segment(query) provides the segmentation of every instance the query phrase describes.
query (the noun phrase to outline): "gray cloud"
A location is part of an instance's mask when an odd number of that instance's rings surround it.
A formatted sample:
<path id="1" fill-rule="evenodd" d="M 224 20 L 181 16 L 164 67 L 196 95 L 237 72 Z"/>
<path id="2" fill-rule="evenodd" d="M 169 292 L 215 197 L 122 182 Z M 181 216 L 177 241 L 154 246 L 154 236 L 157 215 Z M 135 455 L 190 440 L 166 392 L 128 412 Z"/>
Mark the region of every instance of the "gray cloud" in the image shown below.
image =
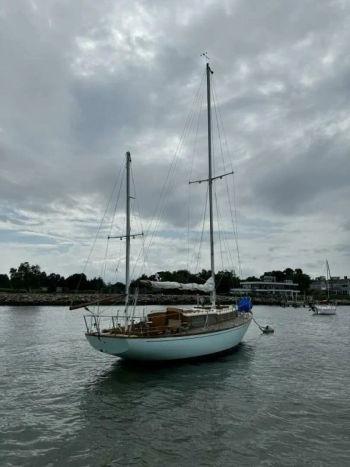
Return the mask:
<path id="1" fill-rule="evenodd" d="M 86 246 L 97 225 L 127 150 L 131 150 L 139 200 L 145 226 L 153 215 L 188 112 L 203 74 L 199 54 L 204 48 L 212 59 L 215 94 L 220 114 L 223 118 L 236 175 L 242 255 L 248 271 L 259 273 L 268 264 L 278 267 L 305 265 L 316 273 L 325 248 L 341 274 L 349 272 L 342 254 L 342 246 L 348 244 L 350 150 L 348 134 L 350 127 L 349 106 L 350 62 L 348 55 L 350 6 L 341 1 L 232 1 L 178 2 L 158 1 L 116 2 L 109 1 L 42 1 L 14 2 L 5 0 L 0 8 L 0 43 L 2 104 L 0 108 L 0 227 L 3 231 L 0 242 L 12 245 L 2 261 L 3 272 L 23 257 L 23 244 L 36 263 L 38 252 L 25 241 L 24 230 L 32 232 L 31 242 L 35 245 L 35 235 L 46 235 L 49 242 L 64 246 L 67 255 L 42 248 L 39 257 L 45 267 L 66 273 L 78 269 L 75 258 L 84 256 Z M 150 268 L 183 266 L 183 236 L 179 231 L 187 226 L 188 179 L 204 177 L 206 170 L 205 114 L 201 116 L 197 149 L 192 172 L 190 156 L 195 145 L 196 120 L 182 150 L 178 165 L 166 194 L 168 199 L 161 217 L 161 229 L 174 234 L 160 236 L 164 253 L 162 259 L 155 253 Z M 203 186 L 191 190 L 191 229 L 200 231 L 203 208 Z M 225 196 L 226 184 L 216 186 L 218 196 Z M 214 150 L 220 162 L 220 145 L 216 136 Z M 216 170 L 219 174 L 226 167 L 218 161 Z M 228 219 L 227 205 L 222 212 L 223 219 Z M 122 212 L 124 200 L 122 195 L 118 212 Z"/>

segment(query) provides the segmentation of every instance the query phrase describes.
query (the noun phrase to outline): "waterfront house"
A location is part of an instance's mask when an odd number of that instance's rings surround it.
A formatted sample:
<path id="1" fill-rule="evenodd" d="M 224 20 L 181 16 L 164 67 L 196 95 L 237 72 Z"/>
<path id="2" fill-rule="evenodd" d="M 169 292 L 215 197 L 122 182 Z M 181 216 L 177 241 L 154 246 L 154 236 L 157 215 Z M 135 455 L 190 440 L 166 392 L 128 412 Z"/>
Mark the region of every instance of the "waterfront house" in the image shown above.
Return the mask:
<path id="1" fill-rule="evenodd" d="M 350 295 L 350 279 L 348 276 L 344 276 L 344 278 L 336 277 L 332 277 L 329 281 L 329 293 L 336 295 Z M 311 281 L 310 290 L 316 292 L 327 292 L 327 282 L 325 276 L 320 276 Z"/>
<path id="2" fill-rule="evenodd" d="M 299 286 L 291 280 L 286 280 L 282 282 L 277 282 L 275 277 L 270 275 L 263 275 L 260 280 L 252 281 L 241 281 L 241 287 L 231 289 L 230 292 L 235 295 L 241 295 L 270 296 L 276 298 L 282 298 L 290 300 L 296 300 L 300 293 Z"/>

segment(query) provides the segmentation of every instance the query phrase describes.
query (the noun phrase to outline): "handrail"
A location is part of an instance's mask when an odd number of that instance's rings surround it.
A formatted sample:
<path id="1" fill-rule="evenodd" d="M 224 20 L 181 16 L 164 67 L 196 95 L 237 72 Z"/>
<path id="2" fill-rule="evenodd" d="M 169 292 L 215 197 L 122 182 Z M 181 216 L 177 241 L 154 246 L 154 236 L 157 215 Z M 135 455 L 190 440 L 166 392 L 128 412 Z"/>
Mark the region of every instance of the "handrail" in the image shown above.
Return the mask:
<path id="1" fill-rule="evenodd" d="M 114 331 L 116 335 L 128 335 L 135 334 L 139 335 L 152 336 L 169 333 L 177 333 L 191 329 L 195 330 L 190 323 L 183 322 L 176 328 L 168 324 L 160 325 L 156 326 L 152 325 L 152 321 L 147 321 L 147 315 L 139 316 L 134 316 L 132 321 L 127 322 L 125 317 L 121 314 L 111 315 L 106 316 L 102 315 L 84 315 L 86 327 L 88 333 L 96 333 L 99 335 L 104 334 L 103 330 L 113 335 Z M 232 316 L 218 320 L 217 324 L 224 324 L 224 323 L 232 320 Z M 125 322 L 123 323 L 117 322 L 121 320 Z M 236 317 L 240 317 L 239 313 Z M 203 326 L 206 328 L 209 326 Z"/>

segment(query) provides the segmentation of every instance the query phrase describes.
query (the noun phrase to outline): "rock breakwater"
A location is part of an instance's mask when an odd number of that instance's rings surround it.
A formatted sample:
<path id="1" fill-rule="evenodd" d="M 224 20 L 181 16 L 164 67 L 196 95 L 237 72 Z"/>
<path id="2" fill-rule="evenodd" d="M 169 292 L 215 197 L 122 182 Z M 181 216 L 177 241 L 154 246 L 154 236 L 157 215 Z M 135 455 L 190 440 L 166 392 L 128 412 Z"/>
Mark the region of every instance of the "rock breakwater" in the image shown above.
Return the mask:
<path id="1" fill-rule="evenodd" d="M 0 306 L 69 306 L 73 303 L 87 305 L 99 301 L 104 305 L 108 305 L 113 304 L 122 305 L 125 299 L 123 294 L 78 294 L 58 293 L 54 294 L 46 293 L 0 293 Z M 138 305 L 169 305 L 196 304 L 197 300 L 197 295 L 174 295 L 152 294 L 140 294 L 138 298 Z M 227 304 L 232 303 L 233 298 L 229 296 L 219 296 L 217 300 L 218 304 Z"/>
<path id="2" fill-rule="evenodd" d="M 60 293 L 6 293 L 2 292 L 0 295 L 0 306 L 70 306 L 72 303 L 86 305 L 99 301 L 104 305 L 109 305 L 113 304 L 120 305 L 124 304 L 124 295 L 120 294 L 87 294 L 82 293 L 78 294 Z M 138 305 L 189 305 L 197 303 L 197 295 L 179 295 L 157 294 L 140 294 L 138 298 Z M 307 306 L 307 303 L 299 302 L 284 302 L 277 298 L 257 297 L 252 299 L 255 305 L 296 306 L 294 307 Z M 217 304 L 231 304 L 235 302 L 236 298 L 232 296 L 222 295 L 217 295 Z M 344 298 L 337 300 L 338 305 L 350 305 L 350 299 Z M 203 297 L 206 304 L 209 304 L 209 297 Z"/>

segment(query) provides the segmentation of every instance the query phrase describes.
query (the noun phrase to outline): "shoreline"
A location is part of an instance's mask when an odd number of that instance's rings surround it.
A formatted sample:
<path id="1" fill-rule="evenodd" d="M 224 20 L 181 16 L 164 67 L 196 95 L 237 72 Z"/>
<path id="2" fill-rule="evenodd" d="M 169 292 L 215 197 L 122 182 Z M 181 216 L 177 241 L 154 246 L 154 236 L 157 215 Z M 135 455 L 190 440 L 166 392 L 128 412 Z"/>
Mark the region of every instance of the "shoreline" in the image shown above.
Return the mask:
<path id="1" fill-rule="evenodd" d="M 102 305 L 124 305 L 124 295 L 120 294 L 103 294 L 99 295 L 95 294 L 44 293 L 0 293 L 0 306 L 70 306 L 70 303 L 87 305 L 98 300 L 103 301 Z M 197 304 L 197 295 L 144 294 L 140 294 L 138 298 L 138 305 L 190 305 Z M 287 305 L 279 298 L 265 298 L 257 297 L 252 299 L 254 305 L 286 306 Z M 236 297 L 229 295 L 217 295 L 217 303 L 222 305 L 236 303 Z M 301 307 L 308 305 L 300 301 L 298 302 L 289 302 L 287 306 Z M 337 299 L 337 305 L 350 305 L 350 298 L 348 299 Z M 208 297 L 206 297 L 205 304 L 209 303 Z"/>
<path id="2" fill-rule="evenodd" d="M 72 303 L 86 305 L 96 303 L 98 299 L 102 305 L 123 305 L 125 302 L 125 296 L 122 294 L 88 294 L 51 293 L 0 293 L 0 306 L 70 306 Z M 140 305 L 184 305 L 197 303 L 197 295 L 177 295 L 155 294 L 139 294 L 137 303 Z M 217 300 L 219 304 L 225 304 L 232 303 L 234 299 L 230 296 L 220 296 Z"/>

